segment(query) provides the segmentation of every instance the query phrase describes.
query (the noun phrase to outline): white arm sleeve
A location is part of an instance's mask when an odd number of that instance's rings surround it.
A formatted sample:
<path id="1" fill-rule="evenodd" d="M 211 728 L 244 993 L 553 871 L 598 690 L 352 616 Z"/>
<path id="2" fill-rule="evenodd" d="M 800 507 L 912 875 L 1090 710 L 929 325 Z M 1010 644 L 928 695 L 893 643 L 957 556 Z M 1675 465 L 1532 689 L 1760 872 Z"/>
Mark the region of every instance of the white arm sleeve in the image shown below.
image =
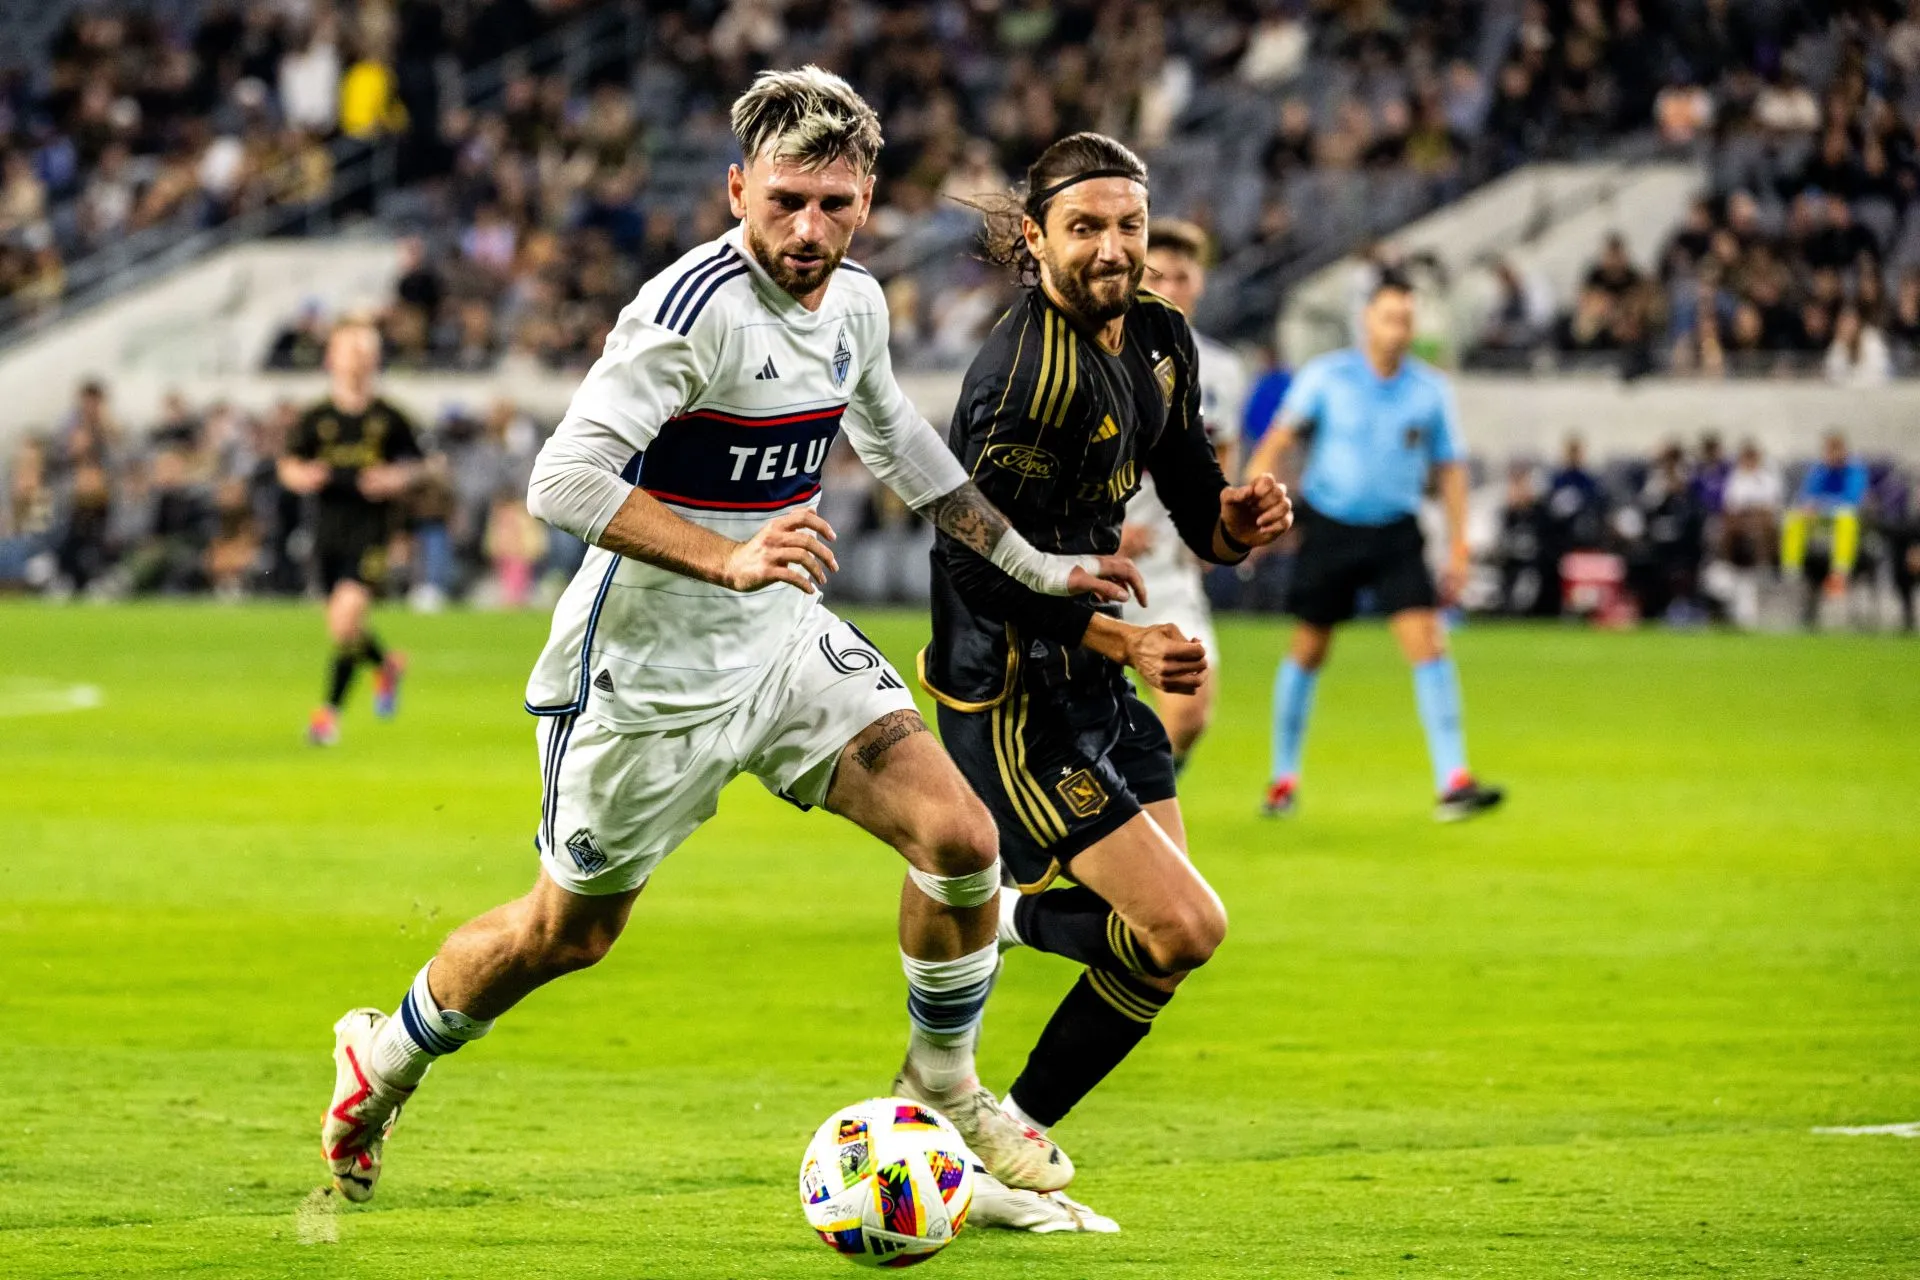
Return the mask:
<path id="1" fill-rule="evenodd" d="M 576 391 L 565 418 L 538 454 L 529 485 L 528 508 L 534 516 L 594 544 L 633 488 L 621 475 L 633 457 L 647 448 L 664 422 L 682 412 L 699 394 L 710 361 L 701 348 L 712 341 L 713 327 L 695 324 L 692 335 L 681 334 L 642 317 L 655 301 L 644 293 L 620 317 L 601 354 Z"/>
<path id="2" fill-rule="evenodd" d="M 528 510 L 536 517 L 591 544 L 596 544 L 605 528 L 634 488 L 621 475 L 635 450 L 621 433 L 592 420 L 569 414 L 542 448 L 532 470 L 527 499 Z"/>
<path id="3" fill-rule="evenodd" d="M 894 378 L 887 346 L 887 323 L 882 309 L 878 323 L 866 326 L 871 351 L 844 420 L 850 442 L 867 468 L 911 508 L 918 509 L 961 486 L 969 477 L 939 434 L 908 400 Z"/>

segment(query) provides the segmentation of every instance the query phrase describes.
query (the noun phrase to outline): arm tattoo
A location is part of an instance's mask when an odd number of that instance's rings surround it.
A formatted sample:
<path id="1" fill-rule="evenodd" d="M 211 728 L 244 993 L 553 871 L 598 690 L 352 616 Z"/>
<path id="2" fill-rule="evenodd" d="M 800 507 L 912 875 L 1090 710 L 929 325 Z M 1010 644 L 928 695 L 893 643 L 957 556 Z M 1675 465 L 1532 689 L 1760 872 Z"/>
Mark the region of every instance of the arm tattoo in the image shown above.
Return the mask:
<path id="1" fill-rule="evenodd" d="M 937 528 L 983 556 L 990 556 L 995 545 L 1010 525 L 1006 519 L 970 479 L 950 492 L 936 498 L 919 508 L 920 514 L 931 520 Z"/>
<path id="2" fill-rule="evenodd" d="M 927 727 L 917 712 L 910 710 L 898 710 L 881 717 L 862 735 L 863 739 L 855 749 L 855 759 L 868 773 L 877 772 L 882 758 L 893 745 L 917 733 L 928 732 Z"/>

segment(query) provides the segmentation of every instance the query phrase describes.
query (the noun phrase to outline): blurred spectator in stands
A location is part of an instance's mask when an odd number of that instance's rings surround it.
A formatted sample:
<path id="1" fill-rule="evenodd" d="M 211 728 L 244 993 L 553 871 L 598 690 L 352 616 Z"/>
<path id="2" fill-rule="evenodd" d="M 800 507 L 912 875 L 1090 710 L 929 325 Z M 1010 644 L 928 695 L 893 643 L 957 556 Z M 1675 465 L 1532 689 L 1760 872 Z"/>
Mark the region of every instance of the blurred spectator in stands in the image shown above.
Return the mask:
<path id="1" fill-rule="evenodd" d="M 138 593 L 157 591 L 171 595 L 205 587 L 204 556 L 213 536 L 213 513 L 205 495 L 189 473 L 189 450 L 165 444 L 153 454 L 149 478 L 150 524 L 129 552 L 126 569 L 128 588 Z"/>
<path id="2" fill-rule="evenodd" d="M 111 479 L 102 457 L 89 451 L 68 454 L 63 509 L 60 516 L 61 536 L 55 552 L 59 574 L 67 590 L 83 592 L 111 568 L 113 559 L 109 543 L 109 524 L 114 505 Z"/>
<path id="3" fill-rule="evenodd" d="M 321 305 L 317 299 L 309 299 L 294 320 L 275 336 L 265 363 L 268 369 L 280 371 L 312 371 L 321 368 L 329 326 L 325 322 Z"/>
<path id="4" fill-rule="evenodd" d="M 1731 461 L 1725 456 L 1721 438 L 1717 432 L 1707 430 L 1700 438 L 1698 454 L 1688 473 L 1688 493 L 1709 520 L 1719 515 L 1723 507 L 1725 491 L 1733 469 Z"/>
<path id="5" fill-rule="evenodd" d="M 1263 158 L 1263 166 L 1269 178 L 1278 181 L 1313 165 L 1315 146 L 1312 109 L 1304 98 L 1290 97 L 1282 102 L 1278 119 L 1278 127 L 1267 143 Z"/>
<path id="6" fill-rule="evenodd" d="M 1663 142 L 1674 148 L 1689 148 L 1702 139 L 1714 122 L 1714 105 L 1712 97 L 1705 88 L 1688 78 L 1663 87 L 1656 95 L 1654 105 L 1654 121 Z"/>
<path id="7" fill-rule="evenodd" d="M 1865 321 L 1858 305 L 1848 304 L 1840 309 L 1834 329 L 1834 338 L 1825 356 L 1824 369 L 1826 380 L 1836 385 L 1856 389 L 1882 387 L 1891 380 L 1892 366 L 1889 348 L 1879 329 Z"/>
<path id="8" fill-rule="evenodd" d="M 1492 269 L 1495 278 L 1496 298 L 1482 329 L 1479 341 L 1481 347 L 1497 351 L 1531 351 L 1547 337 L 1552 321 L 1550 297 L 1538 282 L 1525 280 L 1510 259 L 1497 260 Z"/>
<path id="9" fill-rule="evenodd" d="M 16 585 L 43 586 L 51 571 L 50 556 L 56 525 L 56 499 L 49 479 L 45 447 L 36 437 L 26 435 L 15 446 L 6 477 L 4 504 L 0 506 L 0 588 Z"/>
<path id="10" fill-rule="evenodd" d="M 1555 560 L 1567 551 L 1599 549 L 1603 544 L 1608 495 L 1598 479 L 1587 469 L 1584 442 L 1579 436 L 1569 436 L 1565 443 L 1561 466 L 1551 476 L 1546 497 L 1551 542 Z"/>
<path id="11" fill-rule="evenodd" d="M 418 234 L 402 238 L 399 247 L 399 266 L 394 295 L 401 301 L 418 308 L 427 318 L 430 325 L 438 321 L 440 306 L 447 289 L 443 275 L 430 256 L 425 241 Z"/>
<path id="12" fill-rule="evenodd" d="M 1828 598 L 1843 596 L 1859 555 L 1862 507 L 1868 489 L 1869 473 L 1864 462 L 1850 455 L 1844 434 L 1833 430 L 1824 438 L 1821 459 L 1808 472 L 1784 521 L 1780 559 L 1786 572 L 1803 575 L 1811 588 L 1817 584 Z M 1810 626 L 1815 620 L 1819 596 L 1809 590 L 1805 618 Z"/>
<path id="13" fill-rule="evenodd" d="M 1531 463 L 1515 462 L 1509 465 L 1505 500 L 1496 550 L 1499 579 L 1499 609 L 1506 614 L 1525 616 L 1551 616 L 1559 612 L 1558 575 L 1551 552 L 1553 540 L 1547 503 L 1539 492 L 1535 469 Z"/>
<path id="14" fill-rule="evenodd" d="M 339 124 L 339 92 L 342 69 L 338 41 L 338 23 L 335 14 L 324 9 L 314 14 L 305 31 L 282 56 L 276 74 L 281 111 L 288 125 L 321 135 L 330 134 Z"/>
<path id="15" fill-rule="evenodd" d="M 1677 444 L 1664 448 L 1634 504 L 1640 536 L 1631 542 L 1628 557 L 1628 586 L 1639 601 L 1641 616 L 1684 625 L 1704 619 L 1699 600 L 1699 580 L 1704 550 L 1705 515 L 1692 495 L 1682 450 Z"/>
<path id="16" fill-rule="evenodd" d="M 355 58 L 339 82 L 339 129 L 348 137 L 360 141 L 370 141 L 399 132 L 407 126 L 406 112 L 399 99 L 395 75 L 380 46 L 369 42 L 363 33 Z M 361 10 L 363 18 L 373 9 Z"/>
<path id="17" fill-rule="evenodd" d="M 1588 271 L 1584 279 L 1584 288 L 1602 290 L 1617 301 L 1638 289 L 1644 280 L 1643 273 L 1632 263 L 1624 238 L 1617 232 L 1607 236 L 1600 258 Z"/>
<path id="18" fill-rule="evenodd" d="M 1749 440 L 1742 444 L 1736 463 L 1726 482 L 1722 504 L 1722 517 L 1717 553 L 1728 568 L 1728 590 L 1723 594 L 1731 618 L 1736 625 L 1750 627 L 1758 624 L 1761 576 L 1776 560 L 1784 487 L 1778 471 L 1766 462 L 1757 443 Z"/>
<path id="19" fill-rule="evenodd" d="M 237 599 L 249 593 L 257 575 L 262 545 L 259 526 L 252 509 L 246 480 L 236 475 L 220 481 L 215 493 L 212 532 L 204 555 L 202 573 L 214 593 L 224 599 Z"/>
<path id="20" fill-rule="evenodd" d="M 1880 486 L 1875 505 L 1875 525 L 1885 543 L 1893 585 L 1904 629 L 1911 634 L 1916 628 L 1916 590 L 1920 585 L 1920 467 L 1909 464 L 1892 466 Z"/>
<path id="21" fill-rule="evenodd" d="M 1616 332 L 1617 304 L 1614 296 L 1607 290 L 1588 284 L 1582 288 L 1573 311 L 1562 319 L 1556 329 L 1555 344 L 1563 352 L 1571 354 L 1617 351 L 1622 345 Z"/>

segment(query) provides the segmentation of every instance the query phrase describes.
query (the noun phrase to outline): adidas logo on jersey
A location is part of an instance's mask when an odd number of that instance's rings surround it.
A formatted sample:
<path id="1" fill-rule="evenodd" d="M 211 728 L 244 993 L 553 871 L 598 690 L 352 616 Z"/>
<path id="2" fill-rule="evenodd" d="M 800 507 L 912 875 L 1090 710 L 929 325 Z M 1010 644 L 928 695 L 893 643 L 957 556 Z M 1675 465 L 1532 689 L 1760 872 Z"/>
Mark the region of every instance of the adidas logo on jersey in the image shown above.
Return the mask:
<path id="1" fill-rule="evenodd" d="M 755 380 L 777 380 L 780 376 L 770 355 L 769 355 L 761 369 L 755 376 Z"/>
<path id="2" fill-rule="evenodd" d="M 1109 414 L 1104 417 L 1100 426 L 1094 434 L 1093 439 L 1098 442 L 1113 438 L 1119 434 L 1119 429 L 1112 416 Z"/>

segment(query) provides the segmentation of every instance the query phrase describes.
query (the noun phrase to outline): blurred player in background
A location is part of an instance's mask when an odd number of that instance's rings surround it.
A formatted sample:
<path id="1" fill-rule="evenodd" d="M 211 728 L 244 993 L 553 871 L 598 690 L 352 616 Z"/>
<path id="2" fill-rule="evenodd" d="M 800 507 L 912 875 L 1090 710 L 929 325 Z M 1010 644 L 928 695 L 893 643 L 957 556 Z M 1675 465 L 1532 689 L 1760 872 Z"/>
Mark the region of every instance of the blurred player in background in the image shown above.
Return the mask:
<path id="1" fill-rule="evenodd" d="M 842 426 L 870 470 L 939 530 L 1021 591 L 1121 599 L 1138 573 L 1114 556 L 1042 553 L 1009 526 L 898 388 L 889 363 L 887 302 L 872 275 L 842 257 L 870 210 L 881 127 L 873 112 L 841 78 L 810 68 L 761 75 L 733 106 L 731 122 L 744 159 L 728 171 L 727 192 L 738 225 L 649 280 L 626 308 L 533 470 L 529 510 L 593 547 L 556 607 L 550 638 L 528 683 L 544 782 L 537 883 L 526 895 L 460 927 L 418 975 L 394 1015 L 355 1008 L 335 1024 L 336 1091 L 321 1136 L 335 1187 L 353 1202 L 374 1195 L 387 1131 L 433 1061 L 488 1033 L 494 1020 L 544 984 L 600 961 L 625 929 L 634 902 L 658 863 L 716 812 L 721 789 L 744 772 L 799 808 L 826 807 L 891 845 L 908 861 L 898 928 L 910 1026 L 907 1071 L 1000 1179 L 1041 1192 L 1066 1186 L 1074 1167 L 1054 1143 L 1008 1118 L 974 1073 L 974 1039 L 995 972 L 1000 868 L 992 819 L 924 725 L 902 679 L 865 637 L 822 605 L 818 590 L 835 566 L 832 529 L 815 510 L 828 449 Z M 514 1153 L 489 1153 L 512 1177 Z"/>
<path id="2" fill-rule="evenodd" d="M 1299 439 L 1307 451 L 1300 479 L 1299 545 L 1287 605 L 1299 620 L 1274 688 L 1272 776 L 1264 810 L 1271 815 L 1288 814 L 1297 802 L 1303 746 L 1317 678 L 1329 655 L 1335 627 L 1355 615 L 1361 590 L 1371 590 L 1413 672 L 1420 718 L 1425 730 L 1438 798 L 1435 815 L 1442 822 L 1468 818 L 1499 805 L 1503 792 L 1477 783 L 1468 767 L 1457 677 L 1437 605 L 1457 601 L 1470 569 L 1466 532 L 1468 480 L 1460 448 L 1452 393 L 1441 373 L 1409 355 L 1415 299 L 1405 279 L 1386 273 L 1375 283 L 1362 312 L 1360 345 L 1318 357 L 1301 367 L 1283 402 L 1278 423 L 1253 452 L 1247 474 L 1277 472 L 1290 446 Z M 1448 541 L 1447 567 L 1439 591 L 1428 568 L 1417 515 L 1430 475 L 1436 478 L 1445 510 Z"/>
<path id="3" fill-rule="evenodd" d="M 1135 561 L 1146 584 L 1150 603 L 1125 605 L 1123 617 L 1140 626 L 1169 623 L 1204 646 L 1210 660 L 1198 690 L 1192 694 L 1155 690 L 1153 699 L 1170 740 L 1176 774 L 1184 768 L 1190 752 L 1208 724 L 1213 704 L 1219 651 L 1202 578 L 1201 562 L 1184 544 L 1169 512 L 1158 496 L 1151 476 L 1142 476 L 1140 491 L 1129 504 L 1119 552 Z M 1195 331 L 1201 413 L 1207 435 L 1224 474 L 1235 474 L 1241 410 L 1247 399 L 1247 375 L 1239 356 L 1229 348 Z M 1210 243 L 1206 233 L 1192 222 L 1157 218 L 1148 227 L 1147 282 L 1190 320 L 1205 290 Z"/>
<path id="4" fill-rule="evenodd" d="M 277 465 L 280 484 L 294 493 L 314 496 L 313 557 L 326 602 L 327 629 L 334 648 L 328 669 L 325 702 L 312 713 L 307 739 L 323 747 L 338 741 L 340 711 L 359 665 L 376 667 L 375 713 L 385 718 L 394 714 L 404 661 L 400 654 L 385 650 L 366 624 L 371 605 L 386 576 L 388 550 L 402 514 L 400 502 L 419 472 L 421 452 L 413 427 L 404 413 L 374 393 L 380 358 L 380 336 L 370 323 L 352 320 L 337 327 L 328 339 L 324 361 L 330 380 L 328 396 L 302 414 Z"/>
<path id="5" fill-rule="evenodd" d="M 1821 460 L 1809 469 L 1782 526 L 1781 563 L 1787 574 L 1804 575 L 1809 587 L 1803 618 L 1808 626 L 1816 624 L 1820 594 L 1836 599 L 1844 596 L 1858 556 L 1861 537 L 1861 509 L 1868 492 L 1870 477 L 1866 463 L 1850 455 L 1844 434 L 1834 430 L 1824 437 Z"/>
<path id="6" fill-rule="evenodd" d="M 1008 1115 L 1039 1133 L 1058 1123 L 1142 1041 L 1186 974 L 1207 962 L 1226 934 L 1225 908 L 1189 857 L 1168 736 L 1125 677 L 1129 666 L 1160 693 L 1196 694 L 1205 674 L 1208 652 L 1174 624 L 1132 625 L 1094 600 L 1050 598 L 1009 576 L 962 539 L 942 531 L 933 550 L 932 642 L 922 656 L 921 683 L 936 698 L 943 739 L 967 780 L 993 813 L 1011 886 L 1001 892 L 1001 945 L 1050 951 L 1085 967 L 1047 1024 L 1004 1102 Z M 1270 476 L 1230 487 L 1204 430 L 1196 349 L 1186 318 L 1168 299 L 1140 288 L 1148 254 L 1148 170 L 1132 151 L 1102 134 L 1078 133 L 1051 145 L 1030 168 L 1025 197 L 988 202 L 988 256 L 1015 270 L 1024 288 L 993 328 L 965 376 L 948 443 L 987 496 L 1042 548 L 1066 555 L 1112 554 L 1142 474 L 1151 474 L 1183 546 L 1210 563 L 1231 565 L 1284 532 L 1292 512 L 1285 492 Z M 1033 1230 L 1114 1230 L 1112 1223 L 1064 1196 L 1018 1194 L 985 1177 L 976 1185 L 976 1221 Z M 910 1062 L 893 1089 L 906 1097 L 935 1098 Z"/>

